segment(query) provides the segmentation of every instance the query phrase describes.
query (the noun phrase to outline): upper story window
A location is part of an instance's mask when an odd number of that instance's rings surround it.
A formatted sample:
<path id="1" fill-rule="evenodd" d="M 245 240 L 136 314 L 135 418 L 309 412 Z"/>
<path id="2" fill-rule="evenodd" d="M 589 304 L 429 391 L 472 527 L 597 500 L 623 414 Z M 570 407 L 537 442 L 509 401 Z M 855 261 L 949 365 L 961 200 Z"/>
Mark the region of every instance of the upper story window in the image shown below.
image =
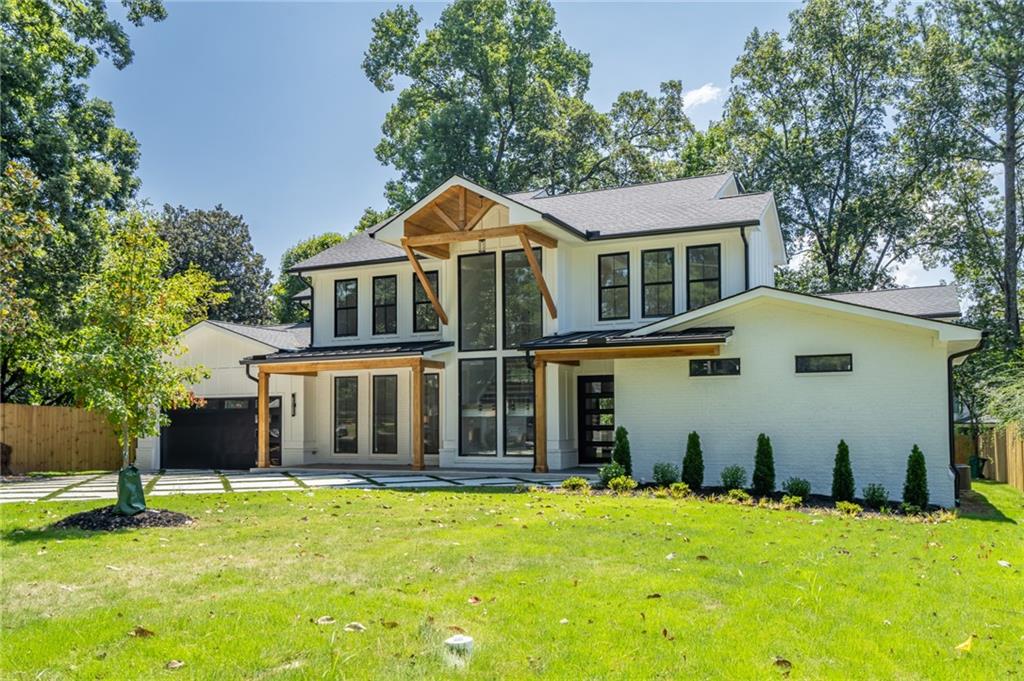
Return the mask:
<path id="1" fill-rule="evenodd" d="M 496 350 L 496 258 L 494 252 L 478 254 L 462 255 L 459 259 L 459 345 L 461 351 L 486 350 Z"/>
<path id="2" fill-rule="evenodd" d="M 719 359 L 698 359 L 690 360 L 690 377 L 705 376 L 719 376 L 740 375 L 740 358 L 721 358 Z"/>
<path id="3" fill-rule="evenodd" d="M 641 252 L 642 302 L 643 317 L 653 317 L 668 316 L 674 314 L 674 251 L 670 248 L 665 249 L 649 250 Z"/>
<path id="4" fill-rule="evenodd" d="M 420 281 L 418 276 L 413 276 L 413 332 L 436 332 L 439 328 L 439 319 L 427 294 Z M 427 279 L 436 296 L 438 290 L 438 271 L 424 272 Z"/>
<path id="5" fill-rule="evenodd" d="M 373 277 L 373 335 L 397 333 L 397 275 Z"/>
<path id="6" fill-rule="evenodd" d="M 516 347 L 523 342 L 543 336 L 543 318 L 541 294 L 525 252 L 520 250 L 502 252 L 503 290 L 503 313 L 504 327 L 503 340 L 505 349 Z M 538 262 L 541 263 L 541 248 L 534 248 L 533 253 Z"/>
<path id="7" fill-rule="evenodd" d="M 607 320 L 628 319 L 630 315 L 629 308 L 629 253 L 624 253 L 600 254 L 598 259 L 599 311 L 599 320 Z"/>
<path id="8" fill-rule="evenodd" d="M 716 302 L 721 299 L 721 259 L 720 244 L 687 247 L 687 309 L 692 310 Z"/>
<path id="9" fill-rule="evenodd" d="M 795 360 L 795 367 L 796 373 L 813 373 L 852 372 L 852 354 L 826 354 L 824 355 L 796 355 Z"/>
<path id="10" fill-rule="evenodd" d="M 355 279 L 335 280 L 335 330 L 333 334 L 337 337 L 358 335 L 358 281 Z"/>

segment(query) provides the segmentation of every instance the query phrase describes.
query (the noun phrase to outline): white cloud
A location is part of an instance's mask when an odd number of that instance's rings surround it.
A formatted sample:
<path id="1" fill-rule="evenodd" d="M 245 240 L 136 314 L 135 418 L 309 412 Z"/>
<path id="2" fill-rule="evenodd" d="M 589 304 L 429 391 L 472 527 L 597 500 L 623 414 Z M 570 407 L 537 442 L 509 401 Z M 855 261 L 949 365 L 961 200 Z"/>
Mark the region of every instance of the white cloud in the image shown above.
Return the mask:
<path id="1" fill-rule="evenodd" d="M 684 108 L 688 110 L 699 106 L 720 100 L 722 93 L 722 89 L 712 83 L 707 83 L 695 89 L 684 92 L 683 96 L 684 102 Z"/>
<path id="2" fill-rule="evenodd" d="M 898 266 L 895 272 L 895 280 L 897 285 L 911 287 L 933 285 L 943 282 L 951 283 L 954 279 L 952 272 L 948 267 L 942 266 L 932 269 L 927 269 L 918 257 L 914 256 L 904 263 Z"/>

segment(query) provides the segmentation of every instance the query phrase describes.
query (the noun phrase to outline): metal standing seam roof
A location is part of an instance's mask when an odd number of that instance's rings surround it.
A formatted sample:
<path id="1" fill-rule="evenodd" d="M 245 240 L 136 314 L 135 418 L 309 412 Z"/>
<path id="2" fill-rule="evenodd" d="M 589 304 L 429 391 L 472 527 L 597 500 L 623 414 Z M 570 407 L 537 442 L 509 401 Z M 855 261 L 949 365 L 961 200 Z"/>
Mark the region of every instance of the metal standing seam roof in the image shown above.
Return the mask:
<path id="1" fill-rule="evenodd" d="M 353 359 L 421 355 L 427 352 L 449 348 L 454 344 L 450 341 L 429 340 L 431 341 L 402 341 L 344 346 L 320 347 L 312 347 L 296 350 L 288 350 L 262 355 L 256 355 L 241 359 L 242 364 L 273 362 L 304 361 L 340 359 Z"/>
<path id="2" fill-rule="evenodd" d="M 309 346 L 311 340 L 309 323 L 303 323 L 257 326 L 214 320 L 207 320 L 208 324 L 224 329 L 280 350 L 295 350 Z"/>
<path id="3" fill-rule="evenodd" d="M 659 332 L 644 336 L 630 337 L 624 335 L 640 327 L 626 329 L 572 332 L 543 337 L 520 344 L 520 349 L 527 350 L 570 349 L 601 347 L 631 347 L 649 345 L 667 345 L 713 343 L 724 343 L 732 335 L 733 327 L 696 327 L 680 331 Z"/>
<path id="4" fill-rule="evenodd" d="M 955 285 L 935 285 L 921 287 L 821 294 L 818 297 L 894 312 L 926 318 L 953 318 L 961 316 L 958 292 Z"/>

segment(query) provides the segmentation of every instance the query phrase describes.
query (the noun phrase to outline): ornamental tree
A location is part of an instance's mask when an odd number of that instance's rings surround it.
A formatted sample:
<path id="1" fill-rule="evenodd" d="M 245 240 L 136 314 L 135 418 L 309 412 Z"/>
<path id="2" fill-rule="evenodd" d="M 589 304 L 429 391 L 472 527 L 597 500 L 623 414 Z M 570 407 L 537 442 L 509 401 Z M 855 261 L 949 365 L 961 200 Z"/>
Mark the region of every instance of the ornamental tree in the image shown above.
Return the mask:
<path id="1" fill-rule="evenodd" d="M 703 486 L 704 466 L 702 455 L 701 441 L 698 433 L 694 431 L 689 434 L 687 441 L 686 450 L 683 461 L 681 478 L 692 490 L 697 491 Z"/>
<path id="2" fill-rule="evenodd" d="M 855 494 L 855 483 L 851 465 L 848 445 L 841 439 L 838 445 L 834 464 L 832 488 L 832 498 L 837 501 L 852 501 Z"/>
<path id="3" fill-rule="evenodd" d="M 770 439 L 766 434 L 762 433 L 758 435 L 753 477 L 752 482 L 754 493 L 761 496 L 767 496 L 775 490 L 775 475 L 772 446 Z"/>

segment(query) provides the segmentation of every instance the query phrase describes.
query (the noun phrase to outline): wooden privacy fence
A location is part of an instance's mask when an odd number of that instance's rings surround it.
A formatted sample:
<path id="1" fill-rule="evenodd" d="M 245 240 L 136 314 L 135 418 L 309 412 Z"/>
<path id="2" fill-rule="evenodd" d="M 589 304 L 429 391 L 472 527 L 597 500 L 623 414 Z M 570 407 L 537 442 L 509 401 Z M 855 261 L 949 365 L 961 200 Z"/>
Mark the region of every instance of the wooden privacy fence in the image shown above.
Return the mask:
<path id="1" fill-rule="evenodd" d="M 1007 483 L 1024 492 L 1024 431 L 1019 425 L 1011 424 L 1003 428 L 985 429 L 979 437 L 979 456 L 989 459 L 984 468 L 984 474 L 987 479 Z M 958 463 L 967 463 L 975 448 L 971 436 L 957 433 L 955 441 L 956 459 Z"/>
<path id="2" fill-rule="evenodd" d="M 121 460 L 120 448 L 108 422 L 103 414 L 78 408 L 13 404 L 0 404 L 0 440 L 12 448 L 10 466 L 12 473 L 18 474 L 36 471 L 64 471 L 111 470 L 119 468 Z"/>

